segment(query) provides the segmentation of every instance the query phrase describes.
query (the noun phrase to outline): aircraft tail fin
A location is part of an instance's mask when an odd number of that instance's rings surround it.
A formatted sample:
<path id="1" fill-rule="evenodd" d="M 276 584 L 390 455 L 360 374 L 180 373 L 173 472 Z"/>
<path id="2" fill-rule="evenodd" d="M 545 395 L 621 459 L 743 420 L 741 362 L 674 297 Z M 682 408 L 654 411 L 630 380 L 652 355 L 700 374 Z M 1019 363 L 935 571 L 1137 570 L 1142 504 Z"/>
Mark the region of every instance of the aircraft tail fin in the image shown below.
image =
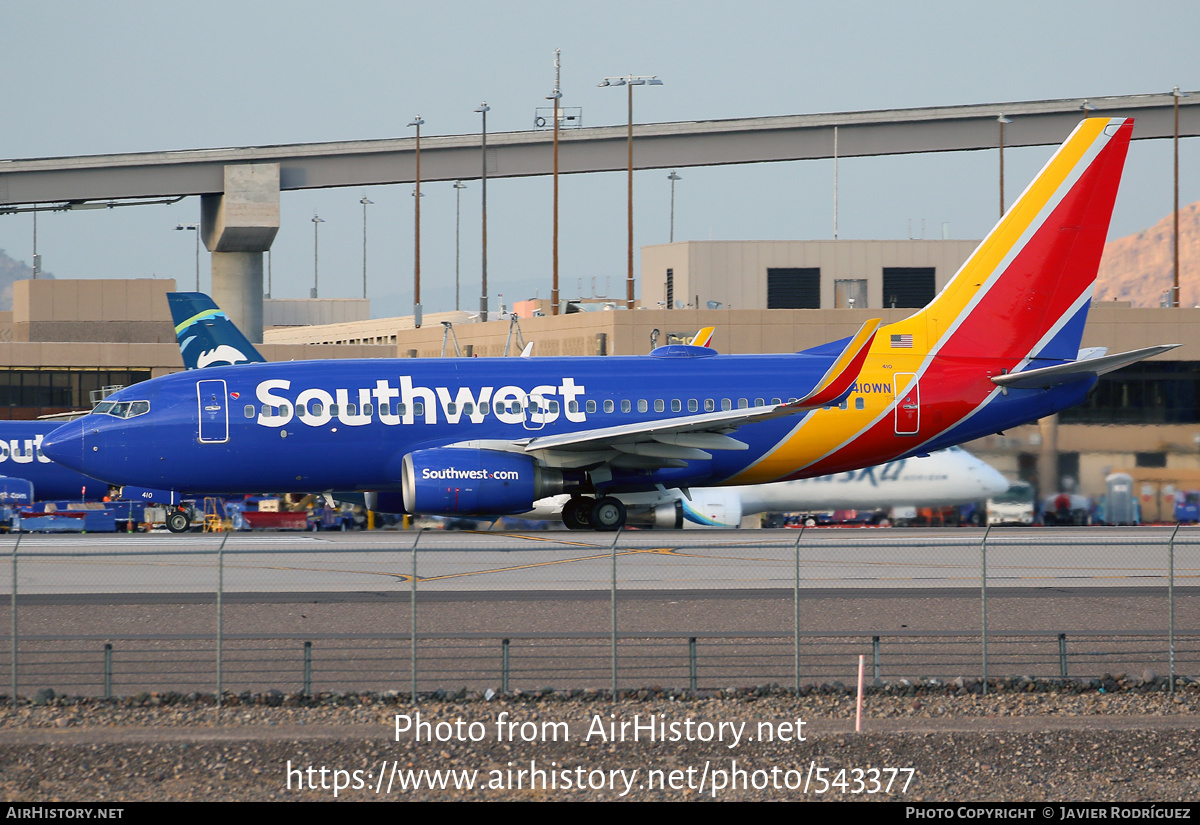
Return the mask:
<path id="1" fill-rule="evenodd" d="M 261 363 L 267 361 L 208 295 L 201 293 L 168 293 L 168 299 L 176 334 L 185 368 L 189 370 L 213 366 L 222 366 L 240 363 Z"/>
<path id="2" fill-rule="evenodd" d="M 1030 359 L 1070 360 L 1076 357 L 1133 127 L 1133 119 L 1116 117 L 1084 119 L 934 300 L 914 316 L 881 329 L 876 351 L 968 356 L 981 354 L 1025 363 Z"/>

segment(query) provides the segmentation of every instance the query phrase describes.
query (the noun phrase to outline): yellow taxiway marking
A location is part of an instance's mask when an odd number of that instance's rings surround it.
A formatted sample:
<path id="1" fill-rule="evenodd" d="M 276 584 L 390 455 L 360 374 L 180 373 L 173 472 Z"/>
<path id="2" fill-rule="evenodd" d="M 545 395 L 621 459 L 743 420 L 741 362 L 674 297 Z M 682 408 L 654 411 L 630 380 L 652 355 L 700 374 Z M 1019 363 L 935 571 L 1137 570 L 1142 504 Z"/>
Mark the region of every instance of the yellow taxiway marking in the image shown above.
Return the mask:
<path id="1" fill-rule="evenodd" d="M 556 565 L 612 558 L 610 554 L 604 553 L 590 556 L 535 562 L 491 569 L 446 574 L 428 577 L 418 577 L 418 582 L 433 581 L 470 576 L 485 575 L 491 573 L 501 573 Z M 616 555 L 621 556 L 636 555 L 652 551 L 640 550 L 617 551 Z"/>
<path id="2" fill-rule="evenodd" d="M 460 532 L 484 535 L 520 539 L 531 541 L 547 542 L 569 546 L 594 547 L 602 547 L 602 544 L 574 541 L 570 541 L 554 538 L 521 534 L 494 532 L 474 530 L 465 530 Z"/>
<path id="3" fill-rule="evenodd" d="M 266 570 L 344 574 L 353 575 L 381 576 L 393 578 L 403 581 L 411 581 L 411 574 L 364 570 L 353 570 L 337 568 L 269 565 L 227 564 L 223 565 L 226 570 Z M 218 566 L 214 563 L 148 562 L 84 560 L 74 559 L 61 561 L 45 560 L 37 563 L 55 565 L 79 565 L 136 567 L 140 566 L 182 568 L 213 570 Z"/>

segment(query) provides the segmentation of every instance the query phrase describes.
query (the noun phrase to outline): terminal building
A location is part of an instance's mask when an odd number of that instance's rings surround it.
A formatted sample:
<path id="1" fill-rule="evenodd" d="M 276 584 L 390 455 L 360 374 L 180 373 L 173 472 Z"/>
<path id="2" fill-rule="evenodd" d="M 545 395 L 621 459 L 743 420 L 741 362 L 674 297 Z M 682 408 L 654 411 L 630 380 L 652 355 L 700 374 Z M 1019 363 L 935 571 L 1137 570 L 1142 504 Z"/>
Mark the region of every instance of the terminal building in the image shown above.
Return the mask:
<path id="1" fill-rule="evenodd" d="M 603 356 L 643 354 L 658 345 L 687 340 L 702 326 L 716 326 L 713 346 L 722 353 L 757 353 L 797 351 L 852 335 L 868 317 L 897 321 L 928 302 L 954 274 L 978 241 L 693 241 L 646 247 L 642 251 L 642 306 L 633 312 L 618 309 L 624 301 L 591 298 L 564 302 L 565 314 L 551 315 L 545 302 L 521 302 L 501 319 L 482 323 L 468 313 L 427 314 L 419 330 L 410 318 L 371 319 L 364 300 L 265 301 L 263 354 L 270 360 L 379 357 L 516 356 L 532 340 L 534 356 Z M 1107 474 L 1131 470 L 1137 479 L 1144 512 L 1170 517 L 1164 502 L 1178 490 L 1200 488 L 1200 308 L 1137 308 L 1115 301 L 1093 303 L 1082 345 L 1124 351 L 1162 343 L 1182 344 L 1175 350 L 1102 377 L 1085 404 L 1054 417 L 964 445 L 1010 477 L 1034 481 L 1043 494 L 1072 486 L 1092 497 L 1103 495 Z M 129 384 L 182 369 L 165 295 L 176 286 L 171 279 L 139 280 L 45 280 L 16 282 L 12 313 L 0 313 L 0 418 L 21 419 L 86 408 L 103 387 Z"/>

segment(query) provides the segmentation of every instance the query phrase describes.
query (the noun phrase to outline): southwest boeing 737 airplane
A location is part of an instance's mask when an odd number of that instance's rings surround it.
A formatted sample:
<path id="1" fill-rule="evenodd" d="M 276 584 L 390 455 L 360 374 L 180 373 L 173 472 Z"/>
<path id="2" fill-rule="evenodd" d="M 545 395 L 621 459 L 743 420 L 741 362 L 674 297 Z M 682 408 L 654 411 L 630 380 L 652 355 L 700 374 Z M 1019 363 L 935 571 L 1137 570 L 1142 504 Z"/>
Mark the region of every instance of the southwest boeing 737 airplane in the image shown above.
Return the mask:
<path id="1" fill-rule="evenodd" d="M 112 483 L 193 492 L 236 494 L 261 491 L 361 490 L 372 510 L 449 515 L 522 513 L 546 495 L 569 494 L 563 518 L 573 528 L 618 529 L 627 515 L 618 494 L 706 486 L 743 485 L 834 474 L 930 452 L 1053 414 L 1082 401 L 1098 375 L 1169 349 L 1155 347 L 1115 356 L 1078 350 L 1133 124 L 1126 118 L 1094 118 L 1083 121 L 931 304 L 906 319 L 883 327 L 873 320 L 848 339 L 794 354 L 721 356 L 705 346 L 672 345 L 635 357 L 484 359 L 385 359 L 235 364 L 163 376 L 125 389 L 43 439 L 42 451 L 56 462 Z"/>

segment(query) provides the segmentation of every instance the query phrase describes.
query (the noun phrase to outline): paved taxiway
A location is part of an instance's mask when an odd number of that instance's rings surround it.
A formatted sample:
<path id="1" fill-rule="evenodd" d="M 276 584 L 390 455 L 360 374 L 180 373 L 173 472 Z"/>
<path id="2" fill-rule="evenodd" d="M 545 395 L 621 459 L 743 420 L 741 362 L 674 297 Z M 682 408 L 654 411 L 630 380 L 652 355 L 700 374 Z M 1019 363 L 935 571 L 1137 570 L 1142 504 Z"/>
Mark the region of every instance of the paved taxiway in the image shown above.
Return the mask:
<path id="1" fill-rule="evenodd" d="M 615 534 L 564 531 L 525 533 L 427 531 L 421 534 L 384 531 L 370 533 L 185 535 L 26 535 L 17 550 L 17 586 L 20 596 L 101 594 L 212 593 L 218 584 L 217 550 L 224 544 L 221 575 L 226 593 L 348 593 L 364 591 L 406 592 L 411 588 L 414 542 L 418 545 L 415 575 L 421 592 L 608 591 L 611 581 L 615 539 L 618 588 L 622 590 L 685 591 L 792 590 L 798 565 L 802 589 L 979 589 L 983 530 L 809 530 L 656 531 Z M 1171 530 L 1161 528 L 993 529 L 987 538 L 988 586 L 1018 588 L 1167 587 Z M 1200 528 L 1183 528 L 1174 539 L 1175 586 L 1195 585 L 1200 574 Z M 0 593 L 11 593 L 11 575 L 1 575 Z M 8 536 L 0 551 L 9 557 L 16 539 Z"/>
<path id="2" fill-rule="evenodd" d="M 497 685 L 501 637 L 512 639 L 513 685 L 531 689 L 545 684 L 599 686 L 609 684 L 611 546 L 616 537 L 622 679 L 632 684 L 687 684 L 689 637 L 699 638 L 701 683 L 709 686 L 791 680 L 794 650 L 790 637 L 799 621 L 805 678 L 848 678 L 859 653 L 871 654 L 871 636 L 883 638 L 884 677 L 975 673 L 979 659 L 981 530 L 834 530 L 698 531 L 626 533 L 423 533 L 419 540 L 417 593 L 421 688 Z M 323 689 L 386 689 L 408 684 L 413 533 L 379 532 L 340 534 L 240 534 L 227 538 L 220 572 L 215 554 L 224 537 L 211 535 L 23 536 L 18 552 L 17 571 L 22 685 L 97 692 L 103 645 L 111 642 L 118 669 L 115 691 L 210 688 L 215 628 L 224 628 L 227 684 L 254 689 L 298 685 L 302 644 L 311 641 L 315 682 Z M 1057 674 L 1063 633 L 1068 634 L 1072 675 L 1166 668 L 1168 529 L 992 530 L 988 538 L 990 658 L 998 673 Z M 1181 672 L 1199 672 L 1200 530 L 1183 529 L 1176 538 L 1176 656 Z M 792 599 L 798 539 L 802 601 Z M 224 609 L 219 620 L 215 597 L 218 575 L 224 576 Z M 11 566 L 2 565 L 0 587 L 9 594 Z"/>

